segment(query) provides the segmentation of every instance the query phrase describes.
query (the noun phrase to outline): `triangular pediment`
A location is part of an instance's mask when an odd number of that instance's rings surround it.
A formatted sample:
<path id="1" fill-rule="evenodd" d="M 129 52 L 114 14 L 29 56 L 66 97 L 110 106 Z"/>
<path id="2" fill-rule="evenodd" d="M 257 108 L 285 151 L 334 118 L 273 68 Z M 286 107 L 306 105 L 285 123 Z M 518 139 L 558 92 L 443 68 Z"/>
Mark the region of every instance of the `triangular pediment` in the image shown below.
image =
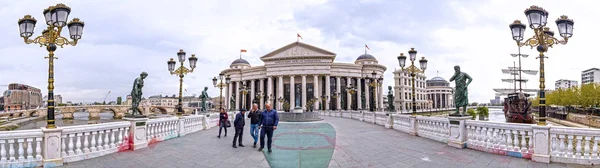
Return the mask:
<path id="1" fill-rule="evenodd" d="M 336 54 L 332 52 L 300 42 L 294 42 L 290 44 L 269 53 L 261 57 L 261 60 L 266 61 L 266 60 L 279 59 L 301 58 L 304 57 L 330 57 L 333 59 L 335 59 Z"/>

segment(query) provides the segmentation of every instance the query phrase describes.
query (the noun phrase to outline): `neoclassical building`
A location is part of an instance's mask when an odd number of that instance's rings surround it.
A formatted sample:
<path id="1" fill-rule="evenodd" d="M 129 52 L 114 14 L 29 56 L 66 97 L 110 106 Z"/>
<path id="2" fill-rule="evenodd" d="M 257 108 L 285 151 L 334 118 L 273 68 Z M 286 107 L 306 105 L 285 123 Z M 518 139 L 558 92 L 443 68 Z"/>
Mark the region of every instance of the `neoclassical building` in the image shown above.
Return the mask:
<path id="1" fill-rule="evenodd" d="M 448 82 L 444 79 L 438 76 L 426 81 L 427 88 L 426 89 L 427 95 L 427 99 L 431 101 L 431 106 L 433 106 L 429 108 L 437 109 L 444 108 L 450 108 L 454 107 L 453 98 L 454 88 L 450 87 Z"/>
<path id="2" fill-rule="evenodd" d="M 251 103 L 258 103 L 262 109 L 265 103 L 272 103 L 275 109 L 288 111 L 300 108 L 305 111 L 309 108 L 307 103 L 313 101 L 313 108 L 334 110 L 345 109 L 368 109 L 383 110 L 383 86 L 370 85 L 373 71 L 378 79 L 383 77 L 386 67 L 380 64 L 374 56 L 367 54 L 360 55 L 354 63 L 346 63 L 334 62 L 337 54 L 302 42 L 293 42 L 265 55 L 259 58 L 264 62 L 264 65 L 253 66 L 247 61 L 241 58 L 233 61 L 228 69 L 224 69 L 221 73 L 231 78 L 231 83 L 223 90 L 226 99 L 225 104 L 228 109 L 250 108 Z M 347 91 L 350 86 L 356 88 L 356 92 L 352 94 Z"/>
<path id="3" fill-rule="evenodd" d="M 394 104 L 397 111 L 412 111 L 412 80 L 411 73 L 407 70 L 412 67 L 408 67 L 403 69 L 397 69 L 394 73 L 394 81 L 395 79 L 394 86 Z M 415 77 L 415 81 L 416 109 L 418 110 L 427 108 L 428 104 L 426 93 L 426 86 L 425 82 L 426 76 L 421 73 L 417 73 Z"/>

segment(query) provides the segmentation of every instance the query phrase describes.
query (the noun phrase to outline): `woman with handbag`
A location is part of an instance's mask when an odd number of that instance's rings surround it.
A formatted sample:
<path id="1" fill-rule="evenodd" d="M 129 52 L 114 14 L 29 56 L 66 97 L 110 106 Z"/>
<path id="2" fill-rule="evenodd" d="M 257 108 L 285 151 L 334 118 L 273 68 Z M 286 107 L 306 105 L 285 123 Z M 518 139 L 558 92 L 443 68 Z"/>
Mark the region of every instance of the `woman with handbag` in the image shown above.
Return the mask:
<path id="1" fill-rule="evenodd" d="M 225 111 L 224 109 L 220 109 L 219 126 L 219 135 L 216 137 L 220 138 L 221 136 L 221 130 L 224 129 L 225 135 L 224 135 L 226 138 L 227 134 L 227 127 L 230 127 L 231 125 L 229 120 L 228 119 L 228 115 Z"/>

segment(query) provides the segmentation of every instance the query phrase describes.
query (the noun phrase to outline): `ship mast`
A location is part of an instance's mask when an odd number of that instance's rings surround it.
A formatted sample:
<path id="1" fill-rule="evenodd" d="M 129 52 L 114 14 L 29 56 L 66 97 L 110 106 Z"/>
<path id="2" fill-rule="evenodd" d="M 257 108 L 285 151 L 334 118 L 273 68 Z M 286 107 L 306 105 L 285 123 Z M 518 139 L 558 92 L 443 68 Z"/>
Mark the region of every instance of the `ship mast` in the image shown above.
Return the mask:
<path id="1" fill-rule="evenodd" d="M 516 57 L 518 57 L 519 63 L 518 71 L 519 79 L 519 93 L 522 93 L 523 91 L 522 86 L 522 82 L 524 82 L 524 80 L 522 78 L 522 72 L 523 70 L 521 68 L 521 57 L 525 58 L 529 56 L 526 54 L 521 54 L 520 51 L 520 47 L 518 47 L 518 54 L 511 54 L 511 56 Z"/>

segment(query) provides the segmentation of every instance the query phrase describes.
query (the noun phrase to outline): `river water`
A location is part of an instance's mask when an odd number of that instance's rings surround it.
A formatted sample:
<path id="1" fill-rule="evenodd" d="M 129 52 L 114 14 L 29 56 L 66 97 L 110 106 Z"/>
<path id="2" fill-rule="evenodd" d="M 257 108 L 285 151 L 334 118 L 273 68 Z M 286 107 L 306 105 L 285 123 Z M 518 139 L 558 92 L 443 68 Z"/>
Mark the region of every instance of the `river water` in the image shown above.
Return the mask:
<path id="1" fill-rule="evenodd" d="M 90 120 L 88 119 L 89 115 L 89 113 L 85 112 L 75 112 L 73 115 L 74 119 L 70 120 L 62 120 L 62 115 L 56 115 L 55 118 L 55 125 L 60 126 L 84 125 L 91 124 L 95 124 L 111 122 L 124 121 L 120 119 L 113 119 L 113 113 L 108 111 L 103 112 L 99 113 L 100 119 L 94 120 Z M 34 121 L 23 125 L 18 128 L 17 130 L 33 129 L 37 128 L 44 127 L 47 125 L 47 120 L 46 122 L 45 117 L 44 117 L 37 120 L 39 121 Z"/>

